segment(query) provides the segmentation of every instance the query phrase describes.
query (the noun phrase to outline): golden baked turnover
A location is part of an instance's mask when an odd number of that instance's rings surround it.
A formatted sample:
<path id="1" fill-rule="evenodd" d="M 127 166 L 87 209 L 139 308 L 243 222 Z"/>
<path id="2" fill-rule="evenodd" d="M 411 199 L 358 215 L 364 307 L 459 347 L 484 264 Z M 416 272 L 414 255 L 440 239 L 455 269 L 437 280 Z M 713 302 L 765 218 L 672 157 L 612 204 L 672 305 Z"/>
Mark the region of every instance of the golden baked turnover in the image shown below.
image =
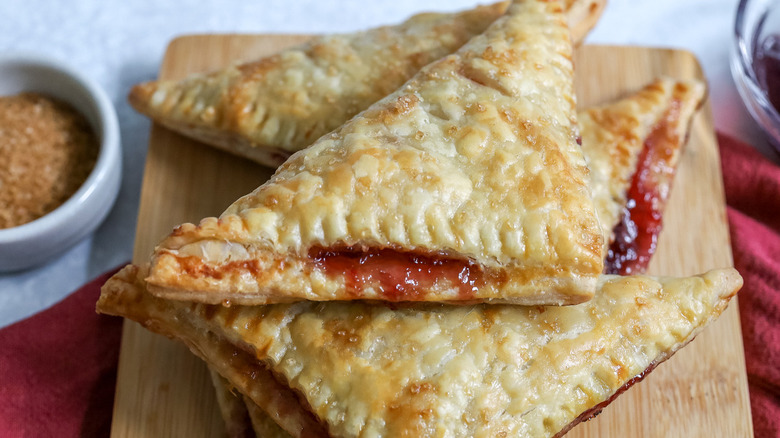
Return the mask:
<path id="1" fill-rule="evenodd" d="M 602 264 L 603 237 L 588 184 L 588 171 L 578 141 L 569 32 L 559 2 L 517 1 L 481 35 L 474 38 L 456 52 L 425 67 L 406 84 L 308 148 L 293 155 L 265 184 L 232 204 L 220 217 L 180 226 L 155 249 L 148 281 L 151 292 L 161 297 L 212 303 L 260 304 L 304 300 L 328 301 L 361 299 L 399 301 L 498 302 L 530 305 L 579 303 L 591 299 Z"/>
<path id="2" fill-rule="evenodd" d="M 226 306 L 198 304 L 157 298 L 146 291 L 142 273 L 134 266 L 128 266 L 104 285 L 97 310 L 133 319 L 151 330 L 182 341 L 293 436 L 486 436 L 555 437 L 596 413 L 688 342 L 725 309 L 729 300 L 743 284 L 735 269 L 716 270 L 689 278 L 601 275 L 594 300 L 574 306 L 536 306 L 494 305 L 454 306 L 431 303 L 400 306 L 389 303 L 343 302 L 306 302 L 261 306 Z"/>
<path id="3" fill-rule="evenodd" d="M 481 33 L 506 10 L 508 2 L 501 2 L 456 13 L 426 13 L 415 15 L 403 23 L 350 34 L 320 36 L 302 45 L 290 48 L 272 56 L 249 62 L 239 62 L 218 71 L 190 76 L 181 80 L 153 81 L 137 85 L 130 92 L 129 101 L 135 109 L 161 125 L 202 142 L 273 167 L 279 166 L 287 157 L 340 126 L 359 112 L 398 88 L 425 65 L 453 52 L 473 37 Z M 576 43 L 581 41 L 601 15 L 606 0 L 568 0 L 562 3 Z"/>

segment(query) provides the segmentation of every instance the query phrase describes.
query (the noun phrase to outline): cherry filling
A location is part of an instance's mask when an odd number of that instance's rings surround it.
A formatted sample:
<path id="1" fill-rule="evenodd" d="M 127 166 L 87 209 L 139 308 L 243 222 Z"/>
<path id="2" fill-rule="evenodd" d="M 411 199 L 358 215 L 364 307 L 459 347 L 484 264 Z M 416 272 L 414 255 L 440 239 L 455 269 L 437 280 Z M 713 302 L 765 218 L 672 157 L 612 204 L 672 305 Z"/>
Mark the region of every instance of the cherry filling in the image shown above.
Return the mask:
<path id="1" fill-rule="evenodd" d="M 664 181 L 671 181 L 675 168 L 670 162 L 674 155 L 674 148 L 670 146 L 677 140 L 673 122 L 678 118 L 679 102 L 673 101 L 670 109 L 662 120 L 655 126 L 645 142 L 628 194 L 628 198 L 621 220 L 614 228 L 615 239 L 610 246 L 605 263 L 605 272 L 609 274 L 627 275 L 644 273 L 656 249 L 658 236 L 662 228 L 662 219 L 663 209 L 667 201 L 669 192 L 668 188 L 660 184 Z"/>
<path id="2" fill-rule="evenodd" d="M 465 300 L 473 298 L 475 290 L 482 281 L 483 273 L 477 265 L 468 260 L 449 258 L 440 254 L 428 254 L 387 249 L 375 249 L 361 250 L 351 247 L 338 249 L 313 248 L 308 255 L 316 267 L 329 275 L 344 275 L 347 292 L 358 298 L 367 286 L 375 286 L 388 301 L 420 301 L 425 299 L 425 291 L 433 289 L 439 281 L 448 282 L 440 288 L 453 287 L 458 289 L 458 299 Z M 610 246 L 605 263 L 605 272 L 609 274 L 628 275 L 645 272 L 656 249 L 658 236 L 662 228 L 663 209 L 668 199 L 668 184 L 661 184 L 672 179 L 676 168 L 671 164 L 675 151 L 674 145 L 678 139 L 674 130 L 675 122 L 679 117 L 680 102 L 674 99 L 667 114 L 653 129 L 645 141 L 629 191 L 621 220 L 614 228 L 615 239 Z"/>
<path id="3" fill-rule="evenodd" d="M 425 299 L 426 292 L 438 285 L 439 289 L 457 287 L 459 300 L 471 299 L 482 278 L 481 269 L 474 263 L 468 260 L 456 259 L 437 254 L 428 254 L 413 252 L 404 252 L 391 249 L 373 249 L 361 250 L 351 247 L 340 249 L 313 248 L 309 255 L 315 266 L 330 276 L 344 275 L 347 293 L 359 298 L 367 286 L 378 288 L 380 294 L 390 301 L 420 301 Z"/>

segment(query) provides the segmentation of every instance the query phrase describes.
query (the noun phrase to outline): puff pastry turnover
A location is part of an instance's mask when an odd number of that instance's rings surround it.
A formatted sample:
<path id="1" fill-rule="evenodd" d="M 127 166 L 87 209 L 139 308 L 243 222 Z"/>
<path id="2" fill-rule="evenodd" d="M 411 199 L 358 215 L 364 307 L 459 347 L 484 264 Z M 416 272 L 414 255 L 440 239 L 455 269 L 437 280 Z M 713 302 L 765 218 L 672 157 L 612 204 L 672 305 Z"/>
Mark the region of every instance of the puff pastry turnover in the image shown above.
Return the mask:
<path id="1" fill-rule="evenodd" d="M 507 9 L 507 1 L 456 13 L 426 13 L 417 15 L 401 24 L 351 34 L 316 37 L 306 44 L 288 49 L 269 57 L 246 63 L 240 63 L 212 73 L 194 75 L 178 81 L 154 81 L 136 85 L 128 96 L 133 107 L 162 125 L 188 136 L 267 165 L 277 167 L 292 153 L 309 145 L 318 138 L 340 126 L 357 113 L 398 88 L 423 66 L 455 51 L 471 38 L 481 33 Z M 564 6 L 576 41 L 580 41 L 601 15 L 605 0 L 566 0 Z"/>
<path id="2" fill-rule="evenodd" d="M 158 296 L 215 303 L 227 300 L 233 303 L 254 304 L 299 300 L 488 301 L 528 304 L 573 304 L 591 299 L 602 263 L 603 238 L 588 185 L 588 171 L 578 143 L 570 41 L 558 2 L 528 1 L 511 4 L 508 13 L 452 55 L 428 65 L 400 89 L 375 104 L 330 135 L 291 157 L 266 184 L 232 204 L 219 219 L 205 219 L 199 225 L 183 224 L 156 248 L 148 281 Z"/>
<path id="3" fill-rule="evenodd" d="M 688 342 L 710 321 L 722 312 L 743 282 L 734 269 L 716 270 L 691 278 L 670 278 L 601 276 L 595 299 L 576 306 L 533 307 L 504 305 L 453 306 L 430 304 L 392 308 L 385 305 L 360 302 L 299 303 L 264 306 L 225 306 L 197 304 L 156 298 L 144 290 L 143 275 L 130 265 L 104 285 L 97 310 L 134 319 L 154 331 L 180 339 L 265 411 L 308 421 L 283 428 L 294 436 L 491 436 L 542 437 L 559 436 L 583 419 L 588 418 Z M 298 408 L 271 406 L 268 393 L 281 399 L 293 392 L 302 395 Z"/>
<path id="4" fill-rule="evenodd" d="M 590 172 L 590 185 L 605 239 L 603 253 L 606 257 L 606 271 L 615 274 L 643 273 L 655 247 L 644 253 L 638 248 L 643 241 L 653 241 L 660 231 L 662 214 L 668 198 L 682 148 L 687 140 L 690 124 L 705 95 L 706 87 L 702 82 L 695 80 L 682 81 L 665 77 L 658 79 L 632 95 L 609 104 L 581 111 L 578 115 L 582 136 L 582 147 Z M 644 208 L 649 214 L 630 214 Z"/>
<path id="5" fill-rule="evenodd" d="M 687 128 L 695 109 L 699 104 L 704 94 L 704 85 L 698 81 L 679 81 L 668 78 L 660 78 L 632 95 L 612 103 L 580 112 L 578 117 L 581 125 L 583 151 L 590 168 L 591 186 L 607 243 L 614 239 L 614 228 L 619 222 L 633 180 L 632 173 L 644 172 L 651 173 L 657 169 L 675 169 L 680 150 L 687 135 Z M 251 427 L 248 422 L 234 412 L 248 410 L 252 427 L 258 436 L 291 436 L 286 432 L 282 431 L 261 408 L 247 397 L 227 391 L 221 377 L 214 380 L 221 406 L 228 405 L 233 407 L 223 408 L 225 421 L 229 431 L 242 430 Z M 637 170 L 640 153 L 648 147 L 647 139 L 654 137 L 652 133 L 671 129 L 676 135 L 662 137 L 666 142 L 655 142 L 669 152 L 660 156 L 646 156 L 641 164 L 643 169 Z M 645 271 L 647 262 L 633 264 L 635 272 Z M 618 226 L 618 239 L 627 240 L 627 234 Z M 635 238 L 640 238 L 638 234 L 649 231 L 640 227 Z M 669 187 L 657 191 L 668 193 Z M 618 253 L 613 251 L 611 257 Z"/>

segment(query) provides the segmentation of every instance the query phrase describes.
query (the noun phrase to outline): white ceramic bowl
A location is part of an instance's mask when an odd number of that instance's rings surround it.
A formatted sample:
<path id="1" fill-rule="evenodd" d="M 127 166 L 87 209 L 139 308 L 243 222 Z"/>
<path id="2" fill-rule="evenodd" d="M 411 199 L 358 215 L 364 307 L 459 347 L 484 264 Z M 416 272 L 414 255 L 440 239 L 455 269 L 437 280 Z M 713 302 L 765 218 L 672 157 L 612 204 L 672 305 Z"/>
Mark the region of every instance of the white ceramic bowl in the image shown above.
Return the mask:
<path id="1" fill-rule="evenodd" d="M 56 60 L 39 55 L 0 55 L 0 95 L 14 95 L 24 91 L 35 91 L 66 101 L 86 117 L 98 138 L 100 148 L 96 165 L 82 186 L 65 202 L 55 210 L 36 220 L 13 228 L 0 229 L 0 272 L 18 271 L 39 265 L 64 252 L 86 237 L 105 219 L 117 196 L 121 177 L 121 149 L 118 122 L 114 107 L 103 91 L 95 82 Z"/>

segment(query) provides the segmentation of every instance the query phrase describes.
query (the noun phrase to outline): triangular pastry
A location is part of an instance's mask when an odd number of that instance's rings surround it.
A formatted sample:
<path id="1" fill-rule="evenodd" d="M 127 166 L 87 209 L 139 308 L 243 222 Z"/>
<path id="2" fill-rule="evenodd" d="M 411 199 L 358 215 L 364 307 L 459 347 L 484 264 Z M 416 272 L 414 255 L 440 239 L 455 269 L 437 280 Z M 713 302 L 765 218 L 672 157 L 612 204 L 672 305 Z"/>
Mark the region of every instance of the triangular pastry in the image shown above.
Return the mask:
<path id="1" fill-rule="evenodd" d="M 309 145 L 321 136 L 340 126 L 350 118 L 399 87 L 423 66 L 456 50 L 471 38 L 481 33 L 507 9 L 507 1 L 456 13 L 427 13 L 416 15 L 403 23 L 350 34 L 317 37 L 305 44 L 256 61 L 234 65 L 212 73 L 193 75 L 182 80 L 152 81 L 135 86 L 128 95 L 132 106 L 158 123 L 183 134 L 267 165 L 278 166 L 292 153 Z M 564 3 L 576 41 L 581 40 L 601 14 L 605 0 L 568 0 Z"/>
<path id="2" fill-rule="evenodd" d="M 300 300 L 484 301 L 524 304 L 575 304 L 591 298 L 602 267 L 602 234 L 588 186 L 588 172 L 577 137 L 571 46 L 558 2 L 538 1 L 513 2 L 506 14 L 455 53 L 427 66 L 404 86 L 287 161 L 267 183 L 235 202 L 219 217 L 177 227 L 155 250 L 149 280 L 152 292 L 164 297 L 215 303 L 259 304 Z"/>
<path id="3" fill-rule="evenodd" d="M 102 289 L 102 295 L 97 304 L 97 312 L 119 315 L 138 322 L 151 331 L 183 342 L 197 356 L 206 361 L 211 372 L 216 372 L 227 381 L 227 386 L 216 380 L 218 391 L 225 391 L 230 386 L 248 397 L 265 411 L 278 426 L 296 436 L 327 436 L 325 425 L 310 412 L 304 409 L 296 393 L 288 386 L 281 383 L 266 366 L 246 352 L 183 319 L 180 324 L 170 324 L 170 318 L 175 318 L 175 310 L 178 306 L 194 308 L 199 306 L 190 303 L 158 299 L 145 292 L 145 284 L 136 265 L 128 265 L 110 279 Z"/>
<path id="4" fill-rule="evenodd" d="M 659 232 L 662 213 L 667 201 L 682 148 L 687 139 L 690 124 L 705 95 L 706 86 L 698 80 L 680 80 L 664 77 L 656 80 L 630 96 L 615 102 L 581 111 L 577 114 L 582 136 L 582 147 L 590 172 L 590 185 L 604 236 L 604 255 L 610 254 L 606 261 L 607 272 L 621 275 L 645 272 L 651 253 L 645 254 L 630 245 L 644 241 L 653 242 Z M 631 212 L 643 207 L 652 210 L 652 214 L 644 216 L 634 215 L 632 224 L 625 223 L 632 220 Z M 625 259 L 633 260 L 630 266 Z M 644 255 L 640 262 L 638 254 Z M 629 265 L 632 270 L 624 271 Z M 614 246 L 610 252 L 610 243 Z"/>
<path id="5" fill-rule="evenodd" d="M 630 185 L 624 198 L 619 202 L 620 208 L 615 210 L 614 203 L 609 214 L 603 214 L 599 217 L 611 223 L 617 222 L 606 256 L 606 272 L 612 274 L 627 275 L 644 272 L 656 248 L 657 239 L 662 227 L 663 213 L 670 195 L 672 184 L 682 149 L 688 137 L 692 117 L 701 103 L 705 93 L 705 85 L 697 81 L 677 82 L 667 79 L 649 86 L 635 105 L 654 106 L 653 117 L 647 112 L 635 121 L 643 128 L 641 153 L 637 157 L 636 171 L 630 176 Z M 583 115 L 582 124 L 600 124 L 604 126 L 627 121 L 616 121 L 616 114 L 609 111 L 593 110 Z M 623 135 L 615 139 L 628 146 L 634 140 Z M 628 109 L 615 108 L 619 114 L 628 114 Z M 638 154 L 612 157 L 616 161 Z M 601 201 L 596 198 L 597 210 Z M 595 141 L 608 141 L 605 137 Z M 587 130 L 591 133 L 598 132 L 594 129 Z"/>
<path id="6" fill-rule="evenodd" d="M 614 229 L 621 216 L 621 205 L 625 204 L 628 191 L 633 179 L 631 173 L 635 174 L 640 151 L 646 148 L 645 140 L 670 122 L 675 131 L 687 127 L 695 109 L 704 95 L 704 85 L 698 81 L 678 81 L 668 78 L 660 78 L 632 95 L 612 103 L 580 112 L 578 116 L 581 126 L 583 151 L 590 168 L 591 186 L 607 242 L 613 239 Z M 291 436 L 279 428 L 264 411 L 248 398 L 225 389 L 226 385 L 221 377 L 216 377 L 214 381 L 227 429 L 231 431 L 240 431 L 249 427 L 248 420 L 234 412 L 243 410 L 235 405 L 245 405 L 251 419 L 251 424 L 258 436 Z M 673 152 L 665 155 L 679 158 L 679 151 L 687 135 L 682 129 L 678 135 L 664 137 L 668 142 L 663 147 Z M 645 169 L 676 168 L 676 159 L 658 166 L 656 162 L 645 160 Z M 238 436 L 241 432 L 231 432 L 230 436 Z M 646 269 L 646 264 L 639 271 Z M 660 191 L 668 192 L 668 188 Z"/>
<path id="7" fill-rule="evenodd" d="M 590 168 L 591 186 L 607 244 L 614 239 L 614 229 L 621 219 L 621 213 L 627 200 L 629 189 L 634 179 L 632 174 L 676 167 L 680 150 L 687 135 L 686 129 L 696 108 L 704 96 L 704 85 L 696 80 L 680 81 L 669 78 L 660 78 L 631 95 L 611 103 L 579 112 L 578 118 L 581 126 L 583 152 Z M 266 413 L 247 397 L 228 391 L 223 378 L 219 377 L 214 380 L 228 431 L 241 430 L 250 427 L 247 420 L 234 412 L 243 409 L 234 405 L 246 406 L 243 410 L 248 411 L 252 427 L 258 436 L 291 436 L 276 425 Z M 662 147 L 669 152 L 660 157 L 656 154 L 648 155 L 642 163 L 642 169 L 637 170 L 640 152 L 648 147 L 646 139 L 656 137 L 653 133 L 669 129 L 678 135 L 663 136 L 664 142 L 651 142 L 653 147 Z M 633 265 L 636 271 L 645 271 L 647 263 L 640 267 L 638 263 Z M 634 239 L 645 239 L 638 234 L 648 229 L 640 227 Z M 618 232 L 624 232 L 618 238 L 626 240 L 624 229 L 619 227 Z M 658 192 L 669 192 L 668 186 Z M 233 408 L 224 408 L 226 404 Z"/>
<path id="8" fill-rule="evenodd" d="M 734 269 L 715 270 L 696 277 L 685 278 L 601 276 L 594 300 L 575 306 L 534 307 L 503 305 L 449 306 L 436 304 L 394 307 L 362 302 L 299 303 L 264 306 L 230 306 L 195 304 L 156 298 L 144 290 L 144 282 L 134 266 L 127 267 L 104 286 L 97 308 L 101 312 L 128 317 L 159 333 L 180 339 L 267 413 L 302 418 L 309 414 L 310 427 L 321 425 L 323 435 L 346 437 L 365 436 L 481 436 L 556 437 L 597 412 L 689 341 L 724 309 L 743 281 Z M 292 392 L 301 395 L 297 411 L 291 404 L 283 409 L 268 404 L 268 394 L 284 397 Z M 282 426 L 294 436 L 307 435 L 300 430 Z"/>
<path id="9" fill-rule="evenodd" d="M 293 390 L 279 381 L 266 366 L 238 347 L 223 341 L 204 330 L 197 328 L 190 323 L 182 321 L 182 325 L 170 324 L 169 318 L 174 317 L 174 306 L 192 307 L 196 306 L 185 302 L 155 299 L 150 295 L 143 292 L 145 286 L 138 274 L 140 269 L 134 265 L 128 265 L 110 279 L 110 285 L 105 285 L 106 297 L 99 299 L 97 306 L 98 313 L 115 314 L 121 309 L 123 317 L 140 322 L 148 329 L 173 339 L 179 339 L 198 356 L 206 361 L 211 371 L 220 374 L 228 383 L 227 387 L 217 380 L 216 384 L 221 392 L 233 387 L 262 407 L 276 424 L 297 436 L 326 436 L 325 427 L 312 413 L 303 409 L 300 401 Z M 230 399 L 226 398 L 227 403 L 223 408 L 233 409 Z"/>
<path id="10" fill-rule="evenodd" d="M 704 95 L 704 85 L 698 81 L 679 81 L 668 78 L 661 78 L 626 98 L 601 106 L 579 112 L 578 118 L 581 126 L 583 151 L 590 168 L 591 185 L 598 213 L 604 228 L 605 240 L 609 241 L 620 218 L 637 165 L 640 151 L 647 147 L 646 140 L 655 132 L 671 129 L 676 135 L 662 137 L 667 141 L 662 147 L 669 152 L 664 155 L 667 159 L 662 167 L 652 161 L 643 163 L 646 169 L 675 169 L 679 151 L 687 134 L 686 130 L 695 109 Z M 215 386 L 229 436 L 241 436 L 248 426 L 241 408 L 245 405 L 251 419 L 251 424 L 258 436 L 291 436 L 276 425 L 267 414 L 253 402 L 235 390 L 230 390 L 222 377 L 212 372 Z M 668 186 L 659 192 L 669 192 Z"/>
<path id="11" fill-rule="evenodd" d="M 634 273 L 644 273 L 649 261 L 649 255 L 645 256 L 641 263 L 635 259 L 630 265 L 624 261 L 628 257 L 636 257 L 638 252 L 634 250 L 629 251 L 627 242 L 654 241 L 654 235 L 660 231 L 660 226 L 644 226 L 640 223 L 633 226 L 640 232 L 627 232 L 627 227 L 623 224 L 630 216 L 626 207 L 629 189 L 640 192 L 632 194 L 639 199 L 646 199 L 647 184 L 637 185 L 633 175 L 652 175 L 661 172 L 664 178 L 644 178 L 655 183 L 652 188 L 657 195 L 649 197 L 656 212 L 656 217 L 660 215 L 670 192 L 671 178 L 677 165 L 681 149 L 688 136 L 688 127 L 705 94 L 705 84 L 695 80 L 680 81 L 669 78 L 660 78 L 632 95 L 612 103 L 579 112 L 578 118 L 581 128 L 583 153 L 590 168 L 590 183 L 598 214 L 603 229 L 606 253 L 609 244 L 615 241 L 616 226 L 620 248 L 614 248 L 606 262 L 607 273 L 625 274 L 624 268 L 629 265 Z M 640 152 L 651 147 L 664 153 L 643 154 L 643 163 L 639 163 Z"/>

